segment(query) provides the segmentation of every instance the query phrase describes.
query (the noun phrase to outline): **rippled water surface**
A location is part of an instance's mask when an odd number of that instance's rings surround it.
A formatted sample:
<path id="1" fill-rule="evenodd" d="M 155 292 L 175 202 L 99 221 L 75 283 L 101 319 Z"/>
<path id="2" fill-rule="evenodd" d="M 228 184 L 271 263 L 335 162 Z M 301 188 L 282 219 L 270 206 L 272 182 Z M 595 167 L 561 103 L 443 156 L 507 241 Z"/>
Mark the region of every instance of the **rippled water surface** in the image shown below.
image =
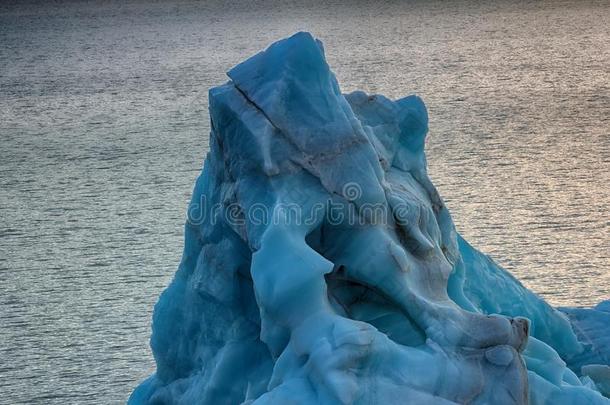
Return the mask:
<path id="1" fill-rule="evenodd" d="M 328 59 L 345 91 L 360 89 L 396 97 L 416 92 L 426 100 L 431 118 L 428 150 L 430 173 L 452 211 L 459 231 L 554 305 L 589 305 L 610 296 L 610 145 L 609 32 L 610 8 L 607 2 L 547 2 L 500 2 L 485 6 L 465 2 L 358 5 L 306 4 L 231 6 L 217 4 L 121 2 L 56 5 L 0 5 L 0 393 L 0 403 L 76 403 L 107 404 L 124 402 L 134 385 L 155 367 L 148 346 L 151 312 L 157 297 L 171 278 L 181 257 L 183 213 L 208 145 L 207 89 L 228 80 L 223 72 L 247 56 L 295 30 L 308 29 L 324 41 Z"/>

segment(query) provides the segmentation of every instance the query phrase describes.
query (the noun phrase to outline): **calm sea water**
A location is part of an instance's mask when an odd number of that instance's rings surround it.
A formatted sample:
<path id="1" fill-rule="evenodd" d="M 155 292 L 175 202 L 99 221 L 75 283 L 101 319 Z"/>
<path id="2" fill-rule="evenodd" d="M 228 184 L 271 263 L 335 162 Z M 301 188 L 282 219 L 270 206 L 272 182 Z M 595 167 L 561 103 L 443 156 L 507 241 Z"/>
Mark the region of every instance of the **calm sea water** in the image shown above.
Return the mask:
<path id="1" fill-rule="evenodd" d="M 585 306 L 610 297 L 610 49 L 610 8 L 607 2 L 501 2 L 484 6 L 466 2 L 340 5 L 327 1 L 317 5 L 304 3 L 240 6 L 180 2 L 35 5 L 0 4 L 0 403 L 76 403 L 107 404 L 124 402 L 134 385 L 155 368 L 148 346 L 152 306 L 180 262 L 185 207 L 208 145 L 207 89 L 227 80 L 224 71 L 271 42 L 303 28 L 323 39 L 329 61 L 345 91 L 360 89 L 396 97 L 416 92 L 426 100 L 431 118 L 428 151 L 430 171 L 463 234 L 553 304 Z"/>

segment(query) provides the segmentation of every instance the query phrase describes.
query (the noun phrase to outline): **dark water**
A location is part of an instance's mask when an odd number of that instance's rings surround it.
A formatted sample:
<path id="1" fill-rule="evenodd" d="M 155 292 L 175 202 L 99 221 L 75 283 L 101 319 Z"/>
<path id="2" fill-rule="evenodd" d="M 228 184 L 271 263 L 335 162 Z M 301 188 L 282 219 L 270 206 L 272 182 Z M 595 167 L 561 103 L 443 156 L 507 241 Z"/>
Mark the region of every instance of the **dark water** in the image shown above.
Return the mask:
<path id="1" fill-rule="evenodd" d="M 610 296 L 610 49 L 610 7 L 607 2 L 547 2 L 501 2 L 484 6 L 466 2 L 436 3 L 389 3 L 372 5 L 304 4 L 233 6 L 208 3 L 101 3 L 50 5 L 0 4 L 0 403 L 79 403 L 106 404 L 123 402 L 136 382 L 151 372 L 154 366 L 148 347 L 151 311 L 157 297 L 172 276 L 181 256 L 182 230 L 186 205 L 208 144 L 207 88 L 226 81 L 225 70 L 275 40 L 304 28 L 324 40 L 328 58 L 345 91 L 360 89 L 396 97 L 416 92 L 426 100 L 431 117 L 431 135 L 428 147 L 430 173 L 446 200 L 462 233 L 555 305 L 588 305 Z"/>

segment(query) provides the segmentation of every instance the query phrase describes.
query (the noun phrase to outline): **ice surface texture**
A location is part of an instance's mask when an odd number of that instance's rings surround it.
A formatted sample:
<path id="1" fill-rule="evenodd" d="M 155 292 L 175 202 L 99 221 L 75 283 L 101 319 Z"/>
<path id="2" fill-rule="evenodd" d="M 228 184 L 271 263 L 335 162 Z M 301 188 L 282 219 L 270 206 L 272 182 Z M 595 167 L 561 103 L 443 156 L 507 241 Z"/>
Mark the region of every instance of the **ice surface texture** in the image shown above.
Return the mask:
<path id="1" fill-rule="evenodd" d="M 598 310 L 566 310 L 569 316 L 555 310 L 458 235 L 448 211 L 427 174 L 424 147 L 429 122 L 424 102 L 414 95 L 397 100 L 359 92 L 343 95 L 325 59 L 322 44 L 307 33 L 298 33 L 273 45 L 228 71 L 229 83 L 210 90 L 211 146 L 202 173 L 196 182 L 185 228 L 185 248 L 180 268 L 155 307 L 151 343 L 158 370 L 134 391 L 130 404 L 435 404 L 464 403 L 493 404 L 530 403 L 566 404 L 609 403 L 599 392 L 608 388 L 608 313 Z"/>

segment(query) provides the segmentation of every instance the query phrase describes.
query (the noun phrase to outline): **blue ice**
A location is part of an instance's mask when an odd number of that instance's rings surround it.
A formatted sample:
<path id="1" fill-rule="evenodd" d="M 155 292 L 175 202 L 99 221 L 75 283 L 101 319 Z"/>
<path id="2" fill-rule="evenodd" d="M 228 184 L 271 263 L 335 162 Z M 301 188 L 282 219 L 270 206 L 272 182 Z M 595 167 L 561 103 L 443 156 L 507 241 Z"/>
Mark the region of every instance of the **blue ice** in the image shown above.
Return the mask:
<path id="1" fill-rule="evenodd" d="M 211 145 L 188 210 L 183 258 L 175 277 L 154 306 L 151 345 L 158 369 L 131 394 L 129 404 L 463 404 L 608 404 L 610 382 L 610 301 L 596 309 L 554 309 L 490 259 L 469 245 L 456 231 L 450 214 L 428 175 L 424 147 L 429 124 L 425 105 L 417 95 L 395 100 L 359 92 L 344 95 L 326 61 L 322 43 L 303 31 L 276 43 L 228 71 L 229 82 L 210 90 Z"/>

